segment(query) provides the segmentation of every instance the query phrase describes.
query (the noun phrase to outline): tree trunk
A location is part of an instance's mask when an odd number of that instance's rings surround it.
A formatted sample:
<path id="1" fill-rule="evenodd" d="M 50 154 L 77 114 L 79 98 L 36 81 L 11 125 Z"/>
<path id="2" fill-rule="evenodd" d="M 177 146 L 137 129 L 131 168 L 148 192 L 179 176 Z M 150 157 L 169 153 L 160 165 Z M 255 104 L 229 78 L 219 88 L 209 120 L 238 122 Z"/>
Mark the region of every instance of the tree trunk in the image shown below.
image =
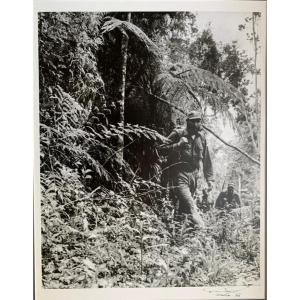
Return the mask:
<path id="1" fill-rule="evenodd" d="M 254 11 L 252 14 L 252 28 L 254 47 L 254 72 L 255 94 L 255 103 L 257 118 L 256 117 L 257 123 L 258 133 L 259 135 L 260 117 L 259 100 L 258 95 L 257 76 L 257 51 L 258 53 L 257 44 L 257 40 L 258 36 L 257 36 L 255 28 L 256 18 L 256 14 Z M 258 143 L 258 149 L 259 147 L 259 138 L 257 139 Z"/>
<path id="2" fill-rule="evenodd" d="M 254 135 L 254 134 L 251 122 L 249 120 L 247 113 L 247 111 L 244 98 L 242 98 L 241 101 L 244 114 L 247 126 L 250 132 L 251 139 L 253 146 L 254 150 L 258 156 L 259 153 L 259 149 L 258 145 L 255 140 Z"/>
<path id="3" fill-rule="evenodd" d="M 120 72 L 121 77 L 120 78 L 120 83 L 117 95 L 117 103 L 119 112 L 119 116 L 118 121 L 121 125 L 122 126 L 124 126 L 125 117 L 124 112 L 125 114 L 125 96 L 126 80 L 126 76 L 128 52 L 128 42 L 129 38 L 124 29 L 121 33 L 121 48 L 120 53 L 121 57 Z M 124 139 L 124 136 L 119 136 L 118 145 L 117 159 L 118 159 L 121 164 L 123 160 Z M 130 22 L 131 16 L 131 15 L 130 11 L 127 15 L 127 21 Z"/>
<path id="4" fill-rule="evenodd" d="M 256 17 L 255 13 L 253 13 L 252 16 L 252 31 L 253 35 L 254 49 L 254 65 L 255 71 L 254 75 L 255 87 L 255 99 L 256 109 L 257 115 L 259 112 L 258 100 L 257 85 L 257 39 L 255 27 Z"/>
<path id="5" fill-rule="evenodd" d="M 238 178 L 238 193 L 240 200 L 242 206 L 241 190 L 241 176 L 239 173 Z"/>

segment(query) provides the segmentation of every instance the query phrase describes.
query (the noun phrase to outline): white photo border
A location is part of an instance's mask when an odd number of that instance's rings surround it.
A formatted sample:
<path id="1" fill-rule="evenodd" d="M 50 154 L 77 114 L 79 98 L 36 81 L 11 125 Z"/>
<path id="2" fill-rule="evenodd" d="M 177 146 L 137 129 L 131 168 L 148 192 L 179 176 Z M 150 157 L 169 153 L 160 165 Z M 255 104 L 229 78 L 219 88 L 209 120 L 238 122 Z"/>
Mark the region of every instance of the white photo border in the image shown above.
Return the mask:
<path id="1" fill-rule="evenodd" d="M 35 291 L 36 299 L 51 300 L 70 299 L 74 300 L 105 299 L 166 299 L 170 300 L 193 299 L 266 299 L 266 250 L 266 240 L 265 236 L 266 230 L 266 170 L 265 166 L 266 152 L 266 51 L 266 1 L 161 1 L 111 1 L 62 1 L 54 0 L 50 1 L 42 0 L 35 0 L 34 5 L 34 115 L 34 137 L 35 141 L 34 168 L 34 203 L 35 279 Z M 260 285 L 252 286 L 200 287 L 168 288 L 125 288 L 91 289 L 46 289 L 42 288 L 41 255 L 40 184 L 40 174 L 39 169 L 40 165 L 39 154 L 39 112 L 38 51 L 38 12 L 43 12 L 45 11 L 57 12 L 62 11 L 179 11 L 242 12 L 262 12 L 262 18 L 263 36 L 261 37 L 263 62 L 261 70 L 261 93 L 262 99 L 261 110 L 262 114 L 261 123 L 261 233 L 261 255 L 260 262 L 261 274 Z"/>

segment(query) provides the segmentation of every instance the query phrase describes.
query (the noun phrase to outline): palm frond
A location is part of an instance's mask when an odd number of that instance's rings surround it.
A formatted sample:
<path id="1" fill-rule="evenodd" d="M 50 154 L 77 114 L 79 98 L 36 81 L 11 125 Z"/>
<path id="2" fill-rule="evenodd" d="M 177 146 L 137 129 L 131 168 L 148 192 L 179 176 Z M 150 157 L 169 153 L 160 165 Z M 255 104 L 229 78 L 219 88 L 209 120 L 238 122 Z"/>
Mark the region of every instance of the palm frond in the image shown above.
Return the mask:
<path id="1" fill-rule="evenodd" d="M 105 22 L 102 26 L 102 34 L 105 34 L 113 31 L 117 29 L 117 30 L 124 31 L 129 35 L 133 37 L 135 42 L 139 43 L 144 49 L 147 54 L 154 57 L 158 58 L 160 57 L 160 53 L 158 48 L 143 31 L 132 23 L 126 21 L 122 21 L 118 19 L 107 17 Z"/>
<path id="2" fill-rule="evenodd" d="M 231 126 L 236 129 L 233 115 L 230 110 L 230 99 L 241 100 L 242 95 L 238 90 L 230 84 L 226 82 L 216 75 L 206 70 L 201 69 L 191 65 L 183 65 L 177 64 L 170 67 L 163 72 L 157 75 L 155 82 L 155 87 L 159 92 L 161 97 L 166 98 L 169 102 L 180 103 L 184 106 L 190 106 L 194 102 L 198 108 L 203 111 L 204 116 L 208 108 L 216 114 L 219 114 L 224 120 L 228 121 Z"/>
<path id="3" fill-rule="evenodd" d="M 176 77 L 186 81 L 193 88 L 203 88 L 211 92 L 219 92 L 223 93 L 225 97 L 228 96 L 235 99 L 241 97 L 241 93 L 234 86 L 229 83 L 224 81 L 223 79 L 209 71 L 190 65 L 177 65 L 178 70 L 178 74 L 175 67 L 175 71 L 171 71 L 172 75 Z"/>

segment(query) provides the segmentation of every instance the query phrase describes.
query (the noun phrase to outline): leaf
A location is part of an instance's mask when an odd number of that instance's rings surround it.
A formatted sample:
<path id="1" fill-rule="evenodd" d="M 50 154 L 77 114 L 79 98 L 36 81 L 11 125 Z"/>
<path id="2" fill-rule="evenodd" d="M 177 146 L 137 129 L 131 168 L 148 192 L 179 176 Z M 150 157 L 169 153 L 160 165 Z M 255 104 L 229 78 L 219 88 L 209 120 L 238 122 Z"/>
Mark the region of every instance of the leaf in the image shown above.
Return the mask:
<path id="1" fill-rule="evenodd" d="M 108 271 L 106 264 L 102 264 L 98 266 L 98 272 L 104 272 L 102 273 L 109 272 L 109 269 Z"/>
<path id="2" fill-rule="evenodd" d="M 82 261 L 87 268 L 93 271 L 97 270 L 96 269 L 95 264 L 87 258 Z"/>
<path id="3" fill-rule="evenodd" d="M 109 286 L 109 281 L 105 279 L 99 279 L 98 282 L 98 287 L 100 287 L 105 288 Z"/>
<path id="4" fill-rule="evenodd" d="M 169 274 L 169 268 L 165 260 L 160 257 L 160 259 L 159 257 L 156 261 L 155 259 L 157 265 L 161 266 L 167 274 L 168 272 Z"/>
<path id="5" fill-rule="evenodd" d="M 155 57 L 161 58 L 160 57 L 160 53 L 158 48 L 141 29 L 132 23 L 131 22 L 123 21 L 114 18 L 110 18 L 103 24 L 102 29 L 102 34 L 105 34 L 114 31 L 116 28 L 120 31 L 125 30 L 126 33 L 131 35 L 134 38 L 135 42 L 141 44 L 143 48 L 147 51 L 147 53 Z"/>
<path id="6" fill-rule="evenodd" d="M 243 96 L 239 91 L 239 90 L 216 75 L 206 70 L 198 68 L 192 65 L 184 64 L 171 65 L 170 69 L 175 68 L 176 71 L 170 71 L 166 70 L 156 76 L 155 83 L 156 87 L 161 91 L 161 95 L 170 102 L 178 102 L 185 98 L 190 103 L 196 102 L 200 109 L 204 110 L 205 107 L 209 107 L 229 121 L 232 126 L 235 124 L 232 121 L 233 118 L 229 110 L 228 101 L 222 101 L 222 99 L 226 99 L 226 97 L 237 100 L 241 100 Z"/>
<path id="7" fill-rule="evenodd" d="M 142 239 L 143 241 L 150 240 L 157 240 L 160 238 L 158 236 L 154 235 L 144 235 Z"/>
<path id="8" fill-rule="evenodd" d="M 59 253 L 64 251 L 63 246 L 61 244 L 57 244 L 53 249 L 52 251 L 55 252 L 59 252 Z"/>

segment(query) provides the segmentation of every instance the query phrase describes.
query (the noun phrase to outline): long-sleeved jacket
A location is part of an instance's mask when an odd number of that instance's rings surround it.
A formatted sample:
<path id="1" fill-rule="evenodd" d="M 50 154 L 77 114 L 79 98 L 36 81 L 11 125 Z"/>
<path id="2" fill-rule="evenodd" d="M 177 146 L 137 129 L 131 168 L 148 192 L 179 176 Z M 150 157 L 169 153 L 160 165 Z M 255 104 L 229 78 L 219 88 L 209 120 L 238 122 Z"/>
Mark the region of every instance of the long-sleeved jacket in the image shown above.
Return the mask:
<path id="1" fill-rule="evenodd" d="M 206 181 L 213 181 L 213 168 L 208 146 L 204 135 L 200 132 L 192 136 L 188 132 L 186 128 L 182 129 L 175 129 L 168 137 L 169 143 L 166 143 L 160 146 L 159 151 L 164 155 L 168 155 L 168 165 L 175 164 L 177 169 L 177 170 L 189 168 L 187 169 L 191 170 L 200 169 L 200 163 L 203 162 L 203 171 Z M 182 137 L 187 137 L 188 143 L 181 146 L 180 147 L 179 142 Z"/>
<path id="2" fill-rule="evenodd" d="M 218 209 L 226 209 L 228 210 L 236 208 L 241 207 L 241 205 L 239 197 L 237 193 L 230 194 L 226 191 L 220 193 L 216 201 L 215 207 Z"/>

